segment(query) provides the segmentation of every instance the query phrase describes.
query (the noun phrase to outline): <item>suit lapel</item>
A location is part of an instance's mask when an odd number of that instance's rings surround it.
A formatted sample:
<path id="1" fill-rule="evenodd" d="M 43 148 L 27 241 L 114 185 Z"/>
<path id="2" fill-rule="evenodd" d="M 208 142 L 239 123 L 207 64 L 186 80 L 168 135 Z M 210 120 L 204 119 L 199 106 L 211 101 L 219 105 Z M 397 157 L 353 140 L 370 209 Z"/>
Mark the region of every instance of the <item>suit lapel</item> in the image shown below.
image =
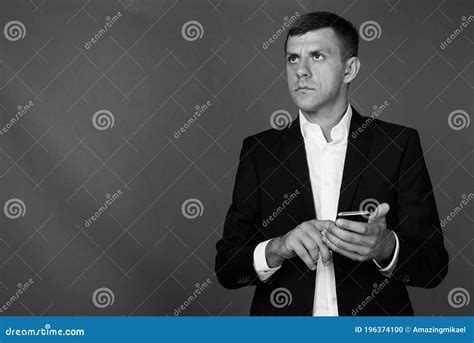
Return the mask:
<path id="1" fill-rule="evenodd" d="M 305 149 L 304 140 L 301 133 L 299 120 L 297 117 L 283 135 L 282 139 L 284 154 L 284 163 L 291 172 L 295 182 L 300 192 L 299 196 L 302 201 L 302 207 L 296 208 L 295 213 L 295 220 L 299 223 L 316 218 L 315 209 Z M 301 264 L 307 274 L 303 276 L 294 268 L 291 279 L 289 279 L 286 285 L 294 295 L 292 305 L 286 309 L 285 315 L 304 315 L 311 316 L 312 314 L 315 286 L 316 272 L 308 269 Z"/>
<path id="2" fill-rule="evenodd" d="M 373 133 L 371 124 L 369 125 L 360 133 L 357 128 L 362 128 L 362 124 L 367 120 L 367 117 L 362 117 L 353 107 L 353 112 L 351 122 L 345 159 L 338 206 L 338 212 L 355 210 L 359 210 L 359 204 L 353 205 L 354 196 L 358 186 L 360 177 L 367 165 L 368 155 Z M 334 253 L 333 258 L 338 304 L 338 312 L 340 316 L 346 315 L 350 315 L 351 311 L 352 287 L 355 284 L 347 282 L 341 282 L 346 278 L 348 270 L 348 266 L 353 266 L 355 262 L 338 253 Z M 354 267 L 349 267 L 351 271 Z"/>
<path id="3" fill-rule="evenodd" d="M 366 127 L 361 133 L 356 131 L 364 123 L 365 119 L 352 107 L 352 115 L 348 137 L 348 142 L 345 159 L 338 206 L 338 212 L 351 210 L 351 204 L 361 175 L 365 166 L 372 136 L 372 131 L 370 126 Z M 314 202 L 311 186 L 304 142 L 300 128 L 299 118 L 297 117 L 286 131 L 283 137 L 286 158 L 285 162 L 292 172 L 297 184 L 300 189 L 304 204 L 304 218 L 312 219 L 316 218 Z"/>
<path id="4" fill-rule="evenodd" d="M 285 153 L 285 162 L 291 171 L 298 187 L 303 201 L 304 207 L 300 213 L 300 220 L 304 221 L 316 218 L 315 209 L 311 185 L 304 141 L 300 128 L 299 117 L 293 121 L 290 127 L 286 129 L 286 132 L 283 137 L 283 142 Z"/>
<path id="5" fill-rule="evenodd" d="M 338 206 L 338 212 L 342 211 L 357 210 L 351 208 L 353 198 L 366 162 L 372 137 L 372 131 L 370 125 L 361 132 L 353 135 L 366 119 L 359 114 L 353 107 L 353 111 L 348 136 L 348 142 L 345 159 Z M 299 117 L 285 131 L 282 139 L 285 153 L 284 162 L 291 171 L 300 190 L 303 201 L 303 208 L 299 210 L 297 220 L 301 222 L 317 218 L 315 209 L 304 142 L 300 128 Z M 299 315 L 312 315 L 316 273 L 313 271 L 310 278 L 303 277 L 294 285 L 287 286 L 298 295 L 289 311 Z M 341 264 L 346 262 L 344 257 L 336 253 L 333 258 L 336 276 L 336 284 L 341 278 Z M 338 306 L 340 315 L 347 314 L 347 306 L 344 302 L 344 295 L 338 287 Z"/>
<path id="6" fill-rule="evenodd" d="M 351 208 L 353 198 L 359 182 L 360 177 L 363 172 L 364 168 L 367 164 L 366 161 L 368 154 L 372 136 L 371 125 L 367 126 L 361 133 L 357 131 L 365 120 L 353 107 L 353 111 L 348 138 L 348 142 L 345 159 L 338 206 L 338 212 L 354 210 L 358 210 L 358 208 Z"/>

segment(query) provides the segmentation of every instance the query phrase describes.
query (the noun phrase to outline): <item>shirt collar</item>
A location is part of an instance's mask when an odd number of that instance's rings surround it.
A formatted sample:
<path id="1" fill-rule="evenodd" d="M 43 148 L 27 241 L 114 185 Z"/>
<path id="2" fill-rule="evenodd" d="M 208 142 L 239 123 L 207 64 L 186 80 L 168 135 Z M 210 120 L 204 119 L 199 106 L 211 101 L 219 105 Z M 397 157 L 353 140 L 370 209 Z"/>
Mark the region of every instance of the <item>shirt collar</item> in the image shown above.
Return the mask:
<path id="1" fill-rule="evenodd" d="M 339 123 L 334 126 L 331 130 L 331 142 L 342 142 L 347 141 L 350 125 L 352 114 L 352 109 L 349 103 L 348 106 L 344 114 Z M 318 139 L 322 139 L 326 144 L 326 141 L 319 125 L 314 123 L 309 122 L 303 114 L 301 110 L 299 110 L 299 114 L 300 128 L 304 139 L 318 137 Z"/>

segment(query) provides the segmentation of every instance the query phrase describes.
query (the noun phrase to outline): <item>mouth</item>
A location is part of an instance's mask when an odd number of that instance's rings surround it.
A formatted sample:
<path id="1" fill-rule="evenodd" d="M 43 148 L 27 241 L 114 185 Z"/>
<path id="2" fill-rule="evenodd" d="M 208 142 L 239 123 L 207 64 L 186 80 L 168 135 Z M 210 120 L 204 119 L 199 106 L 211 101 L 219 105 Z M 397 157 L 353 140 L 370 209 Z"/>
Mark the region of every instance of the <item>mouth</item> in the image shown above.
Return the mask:
<path id="1" fill-rule="evenodd" d="M 294 91 L 306 91 L 315 90 L 315 89 L 310 87 L 302 86 L 303 87 L 298 87 L 294 88 Z"/>

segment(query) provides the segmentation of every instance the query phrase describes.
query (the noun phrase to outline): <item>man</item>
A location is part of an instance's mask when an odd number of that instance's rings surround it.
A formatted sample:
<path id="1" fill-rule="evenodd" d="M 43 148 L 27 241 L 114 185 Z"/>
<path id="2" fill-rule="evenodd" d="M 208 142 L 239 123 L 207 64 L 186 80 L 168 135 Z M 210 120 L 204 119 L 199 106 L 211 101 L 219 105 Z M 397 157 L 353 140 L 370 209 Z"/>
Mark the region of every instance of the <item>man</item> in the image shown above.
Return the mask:
<path id="1" fill-rule="evenodd" d="M 438 285 L 447 273 L 448 255 L 445 249 L 432 187 L 423 156 L 419 136 L 416 130 L 375 119 L 362 117 L 348 102 L 348 87 L 359 71 L 357 31 L 351 23 L 332 13 L 318 12 L 304 15 L 289 30 L 285 44 L 287 77 L 290 95 L 299 109 L 299 117 L 283 130 L 272 129 L 246 138 L 243 143 L 231 205 L 225 221 L 223 239 L 217 243 L 216 272 L 219 282 L 226 288 L 233 289 L 251 285 L 256 285 L 250 315 L 302 315 L 325 316 L 360 315 L 414 315 L 406 286 L 430 288 Z M 368 203 L 376 207 L 366 222 L 335 218 L 339 212 L 359 210 Z"/>

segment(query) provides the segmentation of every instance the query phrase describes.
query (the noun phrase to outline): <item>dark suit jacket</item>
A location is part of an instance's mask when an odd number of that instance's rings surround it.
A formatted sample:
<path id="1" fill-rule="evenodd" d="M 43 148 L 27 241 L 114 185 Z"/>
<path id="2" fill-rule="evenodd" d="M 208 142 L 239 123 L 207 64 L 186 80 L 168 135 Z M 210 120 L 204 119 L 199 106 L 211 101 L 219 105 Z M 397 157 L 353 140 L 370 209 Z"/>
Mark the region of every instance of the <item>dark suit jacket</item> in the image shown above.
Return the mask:
<path id="1" fill-rule="evenodd" d="M 355 262 L 337 253 L 333 252 L 339 315 L 414 315 L 406 286 L 429 288 L 437 286 L 446 275 L 449 258 L 444 246 L 442 233 L 431 183 L 425 163 L 418 133 L 413 129 L 367 117 L 363 117 L 353 109 L 338 208 L 338 212 L 358 210 L 361 203 L 366 199 L 372 198 L 390 204 L 390 210 L 386 217 L 388 226 L 398 234 L 400 245 L 398 262 L 391 279 L 382 275 L 373 261 Z M 250 315 L 312 315 L 316 271 L 310 271 L 298 257 L 284 261 L 283 266 L 264 283 L 259 280 L 253 266 L 253 251 L 261 241 L 283 235 L 301 223 L 316 218 L 303 137 L 300 130 L 299 118 L 284 130 L 271 129 L 246 138 L 243 143 L 231 204 L 224 225 L 223 238 L 218 242 L 215 268 L 218 280 L 225 288 L 232 289 L 256 285 Z M 272 291 L 283 287 L 289 294 L 292 302 L 282 307 L 272 305 Z M 299 193 L 283 211 L 277 212 L 288 195 L 294 194 L 296 189 Z M 263 221 L 271 216 L 275 218 L 263 226 Z"/>

